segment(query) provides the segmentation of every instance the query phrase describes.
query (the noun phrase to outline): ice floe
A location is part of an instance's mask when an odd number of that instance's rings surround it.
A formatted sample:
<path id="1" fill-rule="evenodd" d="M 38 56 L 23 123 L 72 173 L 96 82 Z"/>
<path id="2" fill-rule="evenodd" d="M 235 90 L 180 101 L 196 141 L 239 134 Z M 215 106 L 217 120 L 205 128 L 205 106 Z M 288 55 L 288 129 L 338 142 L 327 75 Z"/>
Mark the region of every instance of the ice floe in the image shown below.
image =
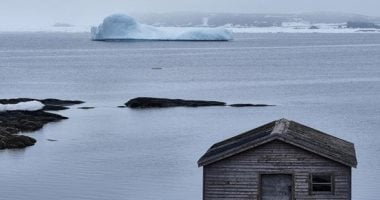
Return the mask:
<path id="1" fill-rule="evenodd" d="M 172 28 L 168 29 L 144 24 L 138 22 L 133 18 L 127 15 L 121 14 L 115 14 L 105 18 L 99 26 L 91 28 L 91 40 L 96 40 L 162 40 L 207 41 L 225 41 L 232 40 L 233 36 L 231 31 L 225 28 L 220 27 L 214 28 L 184 28 L 180 27 Z"/>

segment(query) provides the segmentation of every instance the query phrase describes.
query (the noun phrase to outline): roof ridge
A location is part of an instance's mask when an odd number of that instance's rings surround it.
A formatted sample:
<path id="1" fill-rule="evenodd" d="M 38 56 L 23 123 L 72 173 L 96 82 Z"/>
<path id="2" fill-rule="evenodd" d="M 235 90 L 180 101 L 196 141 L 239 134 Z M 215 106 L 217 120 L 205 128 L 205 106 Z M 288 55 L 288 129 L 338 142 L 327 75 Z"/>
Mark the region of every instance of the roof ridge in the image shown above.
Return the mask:
<path id="1" fill-rule="evenodd" d="M 287 132 L 289 127 L 290 121 L 284 118 L 281 119 L 276 121 L 275 124 L 274 128 L 273 129 L 270 134 L 272 135 L 277 134 L 283 134 Z"/>
<path id="2" fill-rule="evenodd" d="M 355 167 L 357 166 L 356 154 L 354 144 L 352 143 L 337 137 L 288 119 L 283 118 L 272 122 L 271 122 L 246 132 L 217 143 L 211 146 L 203 156 L 198 161 L 198 166 L 204 166 L 237 154 L 265 143 L 277 139 L 292 145 L 303 149 L 329 159 L 348 166 Z"/>

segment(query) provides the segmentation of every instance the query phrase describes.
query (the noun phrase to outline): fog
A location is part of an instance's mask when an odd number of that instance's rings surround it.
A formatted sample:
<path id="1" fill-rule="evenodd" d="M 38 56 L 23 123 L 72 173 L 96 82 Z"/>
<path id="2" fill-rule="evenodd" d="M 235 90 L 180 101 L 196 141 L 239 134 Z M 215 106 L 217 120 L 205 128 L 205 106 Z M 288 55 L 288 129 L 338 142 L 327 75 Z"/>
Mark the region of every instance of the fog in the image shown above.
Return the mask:
<path id="1" fill-rule="evenodd" d="M 223 12 L 254 13 L 288 13 L 317 12 L 321 11 L 353 13 L 376 16 L 380 15 L 378 11 L 380 4 L 380 0 L 276 0 L 181 0 L 183 1 L 174 0 L 79 0 L 1 0 L 0 9 L 0 27 L 29 27 L 51 24 L 58 22 L 63 22 L 77 24 L 97 24 L 106 16 L 113 13 L 125 13 L 176 12 L 192 11 L 201 12 Z"/>

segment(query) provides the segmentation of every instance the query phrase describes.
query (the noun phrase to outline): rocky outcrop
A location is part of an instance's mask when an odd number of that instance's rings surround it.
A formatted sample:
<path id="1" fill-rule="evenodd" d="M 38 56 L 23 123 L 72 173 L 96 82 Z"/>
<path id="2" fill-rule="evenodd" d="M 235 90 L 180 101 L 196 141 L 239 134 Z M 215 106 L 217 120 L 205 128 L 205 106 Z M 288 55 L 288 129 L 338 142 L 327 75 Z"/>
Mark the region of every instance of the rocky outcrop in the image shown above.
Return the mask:
<path id="1" fill-rule="evenodd" d="M 38 101 L 45 105 L 43 109 L 43 110 L 48 111 L 54 111 L 65 110 L 69 108 L 66 106 L 71 106 L 73 105 L 85 103 L 83 101 L 75 100 L 63 100 L 50 98 L 46 99 L 42 99 L 26 98 L 14 98 L 12 99 L 0 99 L 0 104 L 15 104 L 23 102 L 34 101 Z"/>
<path id="2" fill-rule="evenodd" d="M 216 106 L 225 106 L 226 104 L 227 103 L 216 101 L 210 101 L 194 100 L 172 99 L 163 98 L 143 97 L 140 97 L 129 100 L 125 105 L 130 108 L 157 108 L 178 107 L 195 107 Z"/>
<path id="3" fill-rule="evenodd" d="M 70 108 L 64 106 L 50 105 L 45 105 L 42 110 L 47 111 L 55 111 L 66 110 Z"/>
<path id="4" fill-rule="evenodd" d="M 54 122 L 59 121 L 64 119 L 68 119 L 68 118 L 60 115 L 47 112 L 43 111 L 8 111 L 4 112 L 0 112 L 0 128 L 4 129 L 9 129 L 9 128 L 13 129 L 12 133 L 24 132 L 28 132 L 35 131 L 40 129 L 46 124 L 50 122 Z"/>
<path id="5" fill-rule="evenodd" d="M 57 114 L 50 113 L 43 111 L 8 111 L 4 112 L 0 112 L 0 149 L 9 148 L 22 148 L 33 145 L 37 140 L 27 136 L 17 134 L 23 132 L 29 132 L 38 130 L 42 128 L 46 124 L 51 122 L 55 122 L 68 118 Z"/>
<path id="6" fill-rule="evenodd" d="M 34 111 L 26 111 L 18 110 L 6 111 L 0 112 L 0 149 L 15 148 L 24 148 L 35 144 L 36 140 L 31 137 L 19 134 L 19 133 L 36 131 L 42 128 L 46 124 L 52 122 L 57 122 L 68 118 L 60 115 L 47 112 L 45 111 L 55 111 L 67 109 L 69 108 L 65 106 L 69 106 L 83 103 L 83 101 L 79 101 L 52 99 L 43 99 L 21 98 L 15 99 L 0 99 L 0 104 L 16 104 L 24 102 L 34 101 L 38 101 L 45 105 L 42 110 Z"/>
<path id="7" fill-rule="evenodd" d="M 25 148 L 25 147 L 34 145 L 36 142 L 37 141 L 33 138 L 27 136 L 21 135 L 17 135 L 4 133 L 0 132 L 0 149 L 4 149 L 21 148 Z"/>
<path id="8" fill-rule="evenodd" d="M 143 97 L 140 97 L 129 100 L 126 104 L 125 102 L 125 107 L 134 108 L 158 108 L 179 107 L 194 107 L 215 106 L 226 106 L 226 102 L 214 101 L 193 100 L 173 99 L 163 98 Z M 258 104 L 243 103 L 239 104 L 232 104 L 227 106 L 234 107 L 260 107 L 273 106 L 275 105 L 262 104 Z M 120 108 L 124 108 L 124 106 L 117 106 Z"/>
<path id="9" fill-rule="evenodd" d="M 84 103 L 84 101 L 76 100 L 66 100 L 54 99 L 51 98 L 47 99 L 37 100 L 46 105 L 50 105 L 63 106 L 69 106 L 73 105 L 80 104 Z"/>

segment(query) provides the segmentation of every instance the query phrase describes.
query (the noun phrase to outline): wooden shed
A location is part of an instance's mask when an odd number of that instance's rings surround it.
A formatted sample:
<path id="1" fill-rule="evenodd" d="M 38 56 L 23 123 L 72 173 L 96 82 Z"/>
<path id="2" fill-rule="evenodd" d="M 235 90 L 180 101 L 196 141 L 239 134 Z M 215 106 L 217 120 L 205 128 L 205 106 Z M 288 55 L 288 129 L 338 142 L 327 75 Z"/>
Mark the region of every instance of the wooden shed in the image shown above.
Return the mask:
<path id="1" fill-rule="evenodd" d="M 203 167 L 203 200 L 225 199 L 276 200 L 307 200 L 351 199 L 351 168 L 357 166 L 354 144 L 290 120 L 280 119 L 215 144 L 199 159 L 198 165 Z"/>

